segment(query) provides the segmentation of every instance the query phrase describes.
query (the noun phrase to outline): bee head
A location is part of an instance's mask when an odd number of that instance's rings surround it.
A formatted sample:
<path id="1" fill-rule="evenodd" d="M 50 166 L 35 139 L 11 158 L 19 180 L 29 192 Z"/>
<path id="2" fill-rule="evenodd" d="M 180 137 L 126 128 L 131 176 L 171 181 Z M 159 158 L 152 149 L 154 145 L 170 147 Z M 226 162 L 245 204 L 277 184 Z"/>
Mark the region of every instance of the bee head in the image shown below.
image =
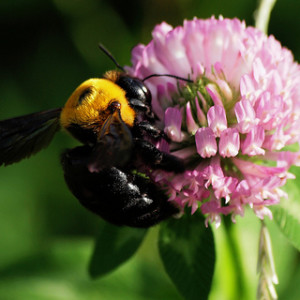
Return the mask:
<path id="1" fill-rule="evenodd" d="M 61 113 L 60 120 L 61 126 L 72 134 L 77 139 L 84 143 L 94 143 L 97 139 L 97 135 L 107 119 L 114 111 L 116 109 L 120 110 L 120 114 L 123 122 L 130 127 L 134 126 L 135 112 L 130 106 L 127 99 L 125 91 L 116 83 L 106 78 L 97 78 L 95 79 L 90 79 L 82 83 L 72 94 L 66 103 Z"/>
<path id="2" fill-rule="evenodd" d="M 146 87 L 142 81 L 136 78 L 131 77 L 125 74 L 123 75 L 122 73 L 116 81 L 116 83 L 126 91 L 126 97 L 129 99 L 136 99 L 141 101 L 146 104 L 150 105 L 151 103 L 151 95 L 150 90 Z"/>

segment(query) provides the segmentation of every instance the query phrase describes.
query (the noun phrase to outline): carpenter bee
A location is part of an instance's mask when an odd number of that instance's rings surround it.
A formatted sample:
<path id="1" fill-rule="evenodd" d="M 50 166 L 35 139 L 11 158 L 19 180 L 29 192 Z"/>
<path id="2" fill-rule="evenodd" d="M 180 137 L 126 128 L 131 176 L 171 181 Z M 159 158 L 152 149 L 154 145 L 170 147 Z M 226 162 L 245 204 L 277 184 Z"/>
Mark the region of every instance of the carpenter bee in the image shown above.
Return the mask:
<path id="1" fill-rule="evenodd" d="M 166 139 L 165 134 L 154 125 L 155 117 L 151 109 L 151 93 L 142 81 L 127 74 L 104 47 L 100 45 L 101 49 L 109 56 L 122 71 L 107 71 L 103 78 L 96 78 L 85 81 L 73 92 L 63 108 L 53 109 L 6 120 L 0 121 L 0 165 L 8 165 L 19 161 L 36 153 L 49 145 L 55 133 L 61 128 L 65 130 L 82 143 L 82 145 L 65 151 L 61 157 L 61 162 L 65 180 L 70 190 L 83 206 L 100 216 L 107 221 L 114 224 L 136 227 L 149 227 L 177 213 L 178 209 L 168 201 L 167 195 L 150 178 L 140 171 L 146 167 L 152 170 L 157 169 L 174 172 L 184 172 L 184 162 L 170 154 L 158 150 L 153 144 L 161 139 Z"/>

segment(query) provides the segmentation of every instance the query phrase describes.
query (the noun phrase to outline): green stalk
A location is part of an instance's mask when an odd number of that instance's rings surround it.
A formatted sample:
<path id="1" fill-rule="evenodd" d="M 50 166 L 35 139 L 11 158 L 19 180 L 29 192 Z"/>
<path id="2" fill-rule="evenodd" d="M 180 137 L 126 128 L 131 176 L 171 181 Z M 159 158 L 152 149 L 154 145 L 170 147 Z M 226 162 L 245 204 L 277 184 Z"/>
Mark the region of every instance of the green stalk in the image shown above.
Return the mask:
<path id="1" fill-rule="evenodd" d="M 270 17 L 271 12 L 275 4 L 276 0 L 260 0 L 258 9 L 256 10 L 254 14 L 255 20 L 255 27 L 267 34 Z"/>
<path id="2" fill-rule="evenodd" d="M 233 266 L 232 267 L 235 271 L 235 278 L 232 280 L 235 282 L 236 292 L 236 299 L 240 300 L 241 299 L 247 299 L 246 291 L 245 286 L 246 278 L 245 280 L 245 275 L 243 271 L 242 263 L 242 259 L 238 247 L 235 234 L 235 230 L 234 230 L 236 225 L 232 222 L 230 216 L 227 216 L 223 218 L 225 230 L 228 246 L 229 249 L 232 257 Z"/>

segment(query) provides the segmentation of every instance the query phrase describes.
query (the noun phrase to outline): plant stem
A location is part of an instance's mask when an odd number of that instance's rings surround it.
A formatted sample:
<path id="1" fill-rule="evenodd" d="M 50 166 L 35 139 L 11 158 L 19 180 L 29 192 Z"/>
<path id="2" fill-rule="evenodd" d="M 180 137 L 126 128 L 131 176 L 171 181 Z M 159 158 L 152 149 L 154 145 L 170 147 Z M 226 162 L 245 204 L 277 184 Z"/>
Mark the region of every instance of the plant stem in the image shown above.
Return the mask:
<path id="1" fill-rule="evenodd" d="M 271 12 L 275 4 L 276 0 L 260 0 L 259 6 L 257 10 L 255 12 L 255 27 L 267 34 L 269 21 Z"/>
<path id="2" fill-rule="evenodd" d="M 244 272 L 243 271 L 241 255 L 237 246 L 235 234 L 234 229 L 235 223 L 234 225 L 229 217 L 226 217 L 222 220 L 224 220 L 225 229 L 228 245 L 232 257 L 233 267 L 234 271 L 235 269 L 235 274 L 236 294 L 236 299 L 246 299 L 245 280 Z"/>

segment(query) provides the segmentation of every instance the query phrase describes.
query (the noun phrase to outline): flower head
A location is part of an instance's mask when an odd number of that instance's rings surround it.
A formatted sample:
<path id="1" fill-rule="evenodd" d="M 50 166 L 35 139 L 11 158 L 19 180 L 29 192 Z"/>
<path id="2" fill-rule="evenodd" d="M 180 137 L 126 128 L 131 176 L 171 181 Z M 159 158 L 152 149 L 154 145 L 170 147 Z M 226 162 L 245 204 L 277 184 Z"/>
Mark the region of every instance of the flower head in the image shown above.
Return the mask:
<path id="1" fill-rule="evenodd" d="M 273 36 L 269 37 L 253 27 L 246 27 L 245 23 L 235 19 L 212 18 L 206 20 L 194 19 L 174 28 L 164 22 L 154 28 L 152 41 L 147 45 L 138 45 L 132 52 L 133 66 L 127 69 L 131 75 L 142 78 L 152 74 L 169 74 L 192 79 L 194 83 L 188 83 L 168 77 L 151 77 L 146 83 L 152 94 L 152 107 L 159 119 L 158 123 L 170 139 L 169 148 L 171 153 L 185 159 L 190 167 L 182 174 L 173 174 L 157 170 L 152 171 L 148 174 L 170 194 L 170 201 L 174 201 L 181 207 L 190 206 L 193 214 L 199 208 L 207 217 L 207 221 L 215 221 L 219 224 L 221 214 L 231 214 L 233 221 L 236 215 L 243 215 L 245 206 L 251 207 L 258 217 L 272 216 L 267 206 L 278 203 L 285 193 L 280 189 L 291 176 L 288 170 L 291 165 L 299 163 L 299 153 L 288 151 L 282 148 L 300 142 L 300 67 L 293 59 L 291 52 L 282 46 Z"/>

